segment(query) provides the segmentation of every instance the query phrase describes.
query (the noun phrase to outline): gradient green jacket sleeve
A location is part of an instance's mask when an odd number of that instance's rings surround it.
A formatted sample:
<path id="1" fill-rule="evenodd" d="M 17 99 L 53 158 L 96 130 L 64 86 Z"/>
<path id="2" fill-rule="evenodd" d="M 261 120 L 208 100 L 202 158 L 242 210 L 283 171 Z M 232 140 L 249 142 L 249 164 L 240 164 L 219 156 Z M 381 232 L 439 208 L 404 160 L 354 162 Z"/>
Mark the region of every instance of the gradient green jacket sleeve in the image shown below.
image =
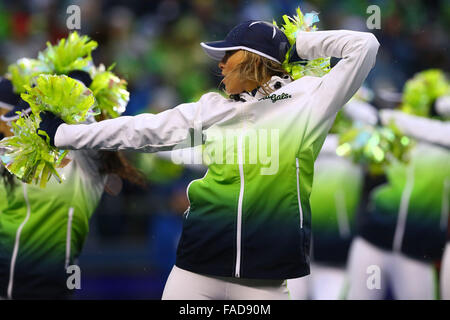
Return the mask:
<path id="1" fill-rule="evenodd" d="M 64 124 L 59 127 L 55 136 L 55 146 L 66 149 L 89 149 L 118 150 L 127 149 L 148 152 L 156 152 L 173 148 L 187 139 L 191 130 L 204 130 L 215 124 L 234 122 L 237 123 L 242 120 L 242 108 L 233 100 L 224 98 L 220 95 L 215 93 L 207 93 L 197 103 L 187 103 L 157 114 L 143 114 L 133 117 L 126 116 L 89 125 L 70 125 Z M 321 78 L 306 76 L 294 82 L 294 91 L 305 91 L 306 95 L 296 95 L 299 99 L 296 109 L 296 115 L 308 121 L 304 134 L 305 142 L 311 142 L 324 133 L 331 124 L 337 111 L 355 94 L 374 65 L 379 44 L 374 35 L 370 33 L 344 30 L 329 30 L 331 31 L 299 32 L 296 47 L 299 56 L 308 59 L 333 56 L 342 59 L 332 69 L 329 73 Z M 309 110 L 300 114 L 305 108 Z M 324 119 L 332 120 L 325 123 Z M 261 103 L 268 103 L 264 99 Z"/>

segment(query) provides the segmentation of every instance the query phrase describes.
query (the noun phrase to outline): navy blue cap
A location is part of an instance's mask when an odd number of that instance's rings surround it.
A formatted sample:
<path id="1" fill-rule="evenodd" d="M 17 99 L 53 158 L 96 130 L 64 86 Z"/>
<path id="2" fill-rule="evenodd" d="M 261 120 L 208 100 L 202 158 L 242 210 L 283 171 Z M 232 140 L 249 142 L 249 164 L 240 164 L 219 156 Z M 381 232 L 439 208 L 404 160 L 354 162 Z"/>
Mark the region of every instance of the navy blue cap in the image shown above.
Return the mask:
<path id="1" fill-rule="evenodd" d="M 15 112 L 24 112 L 28 113 L 31 112 L 31 108 L 29 107 L 28 103 L 22 100 L 19 95 L 14 93 L 12 84 L 10 80 L 4 78 L 0 78 L 0 107 L 10 110 L 10 111 L 0 117 L 1 120 L 7 122 L 15 120 L 19 118 L 19 115 Z"/>
<path id="2" fill-rule="evenodd" d="M 267 58 L 281 64 L 284 60 L 287 53 L 290 47 L 289 42 L 285 34 L 279 28 L 272 24 L 264 21 L 257 21 L 253 20 L 241 23 L 232 29 L 228 34 L 224 40 L 211 42 L 202 42 L 201 45 L 205 51 L 212 59 L 221 61 L 227 51 L 236 50 L 246 50 Z"/>
<path id="3" fill-rule="evenodd" d="M 13 109 L 15 105 L 19 102 L 20 97 L 19 95 L 14 93 L 13 86 L 11 81 L 5 78 L 0 77 L 0 108 L 6 109 L 9 110 Z"/>
<path id="4" fill-rule="evenodd" d="M 92 82 L 93 81 L 88 72 L 81 70 L 75 70 L 68 73 L 67 76 L 71 78 L 82 82 L 85 86 L 89 88 Z"/>

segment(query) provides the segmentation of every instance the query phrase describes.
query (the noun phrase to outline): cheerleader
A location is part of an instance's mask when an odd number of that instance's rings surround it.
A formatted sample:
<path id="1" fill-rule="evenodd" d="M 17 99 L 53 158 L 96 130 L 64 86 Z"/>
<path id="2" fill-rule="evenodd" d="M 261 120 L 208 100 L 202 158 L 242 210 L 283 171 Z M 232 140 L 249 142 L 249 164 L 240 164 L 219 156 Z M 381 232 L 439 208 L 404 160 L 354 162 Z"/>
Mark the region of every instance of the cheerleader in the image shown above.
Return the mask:
<path id="1" fill-rule="evenodd" d="M 66 272 L 68 266 L 76 264 L 89 230 L 89 221 L 99 202 L 108 181 L 109 174 L 117 174 L 132 181 L 140 181 L 136 171 L 121 156 L 114 153 L 89 150 L 70 151 L 63 168 L 58 169 L 58 173 L 66 179 L 60 184 L 54 180 L 49 181 L 45 189 L 38 186 L 23 183 L 14 178 L 3 168 L 4 181 L 0 182 L 1 209 L 0 220 L 0 298 L 5 299 L 67 299 L 72 296 L 73 288 L 67 285 L 67 279 L 71 274 Z M 13 93 L 11 83 L 3 78 L 0 87 L 11 90 L 0 97 L 3 106 L 7 103 L 16 104 L 12 110 L 26 112 L 25 104 L 7 98 Z M 88 73 L 81 71 L 70 72 L 71 76 L 89 86 L 91 80 Z M 1 128 L 5 136 L 10 135 L 10 131 L 3 123 Z M 9 111 L 2 119 L 14 117 L 14 112 Z"/>
<path id="2" fill-rule="evenodd" d="M 386 170 L 387 182 L 372 189 L 368 206 L 365 212 L 359 216 L 358 235 L 352 243 L 349 259 L 349 274 L 350 282 L 349 299 L 385 299 L 389 287 L 395 299 L 435 299 L 438 295 L 438 284 L 435 263 L 441 259 L 447 230 L 448 208 L 450 189 L 449 185 L 450 177 L 450 127 L 448 122 L 407 113 L 397 110 L 380 110 L 380 119 L 385 126 L 394 123 L 401 132 L 415 141 L 410 154 L 409 163 L 392 162 Z M 438 115 L 445 118 L 449 116 L 437 109 Z"/>
<path id="3" fill-rule="evenodd" d="M 263 21 L 248 21 L 234 27 L 223 41 L 201 43 L 202 47 L 210 57 L 218 61 L 228 98 L 216 93 L 207 93 L 197 102 L 184 104 L 158 114 L 143 114 L 133 117 L 123 117 L 87 125 L 67 125 L 50 113 L 43 115 L 40 129 L 46 131 L 54 145 L 61 149 L 132 150 L 144 152 L 155 152 L 195 144 L 205 143 L 204 157 L 209 167 L 204 178 L 191 182 L 186 191 L 191 205 L 186 211 L 175 264 L 165 286 L 163 299 L 288 299 L 285 279 L 309 275 L 311 219 L 309 199 L 313 178 L 314 162 L 338 111 L 356 92 L 374 65 L 379 43 L 371 33 L 342 30 L 309 32 L 299 31 L 291 53 L 303 59 L 335 56 L 342 59 L 323 77 L 305 76 L 293 82 L 282 64 L 291 47 L 285 34 L 274 25 Z"/>

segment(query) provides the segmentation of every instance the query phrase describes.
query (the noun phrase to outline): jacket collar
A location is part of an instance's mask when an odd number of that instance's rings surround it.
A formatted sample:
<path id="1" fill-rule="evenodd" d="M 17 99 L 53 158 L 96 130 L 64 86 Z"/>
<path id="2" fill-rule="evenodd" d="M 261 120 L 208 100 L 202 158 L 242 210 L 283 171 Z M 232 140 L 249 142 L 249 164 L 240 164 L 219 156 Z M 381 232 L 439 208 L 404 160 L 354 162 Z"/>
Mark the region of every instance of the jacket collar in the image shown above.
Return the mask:
<path id="1" fill-rule="evenodd" d="M 250 92 L 243 92 L 240 94 L 230 95 L 230 98 L 236 101 L 247 102 L 256 99 L 258 100 L 268 95 L 262 91 L 264 90 L 260 87 L 257 88 Z M 272 76 L 270 80 L 269 80 L 267 84 L 272 91 L 275 91 L 288 84 L 292 81 L 290 77 L 288 76 L 281 77 L 277 76 Z"/>

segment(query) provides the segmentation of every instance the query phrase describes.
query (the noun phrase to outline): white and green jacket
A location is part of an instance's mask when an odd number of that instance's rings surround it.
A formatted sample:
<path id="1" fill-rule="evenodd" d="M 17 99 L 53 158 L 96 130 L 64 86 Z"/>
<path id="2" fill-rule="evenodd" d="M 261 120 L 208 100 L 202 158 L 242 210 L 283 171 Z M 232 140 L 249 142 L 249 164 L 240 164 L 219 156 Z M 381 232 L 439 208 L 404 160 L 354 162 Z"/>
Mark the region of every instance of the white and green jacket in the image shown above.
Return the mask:
<path id="1" fill-rule="evenodd" d="M 409 164 L 394 162 L 387 168 L 387 183 L 379 186 L 371 192 L 368 212 L 362 216 L 359 233 L 372 243 L 385 249 L 403 253 L 416 259 L 427 261 L 437 260 L 441 258 L 445 243 L 450 207 L 450 122 L 430 119 L 407 114 L 400 111 L 388 110 L 381 110 L 380 115 L 381 121 L 386 125 L 393 121 L 402 132 L 416 140 L 415 145 L 411 151 Z"/>
<path id="2" fill-rule="evenodd" d="M 309 255 L 311 220 L 309 199 L 314 173 L 314 162 L 339 109 L 351 98 L 362 84 L 375 63 L 379 43 L 371 33 L 342 30 L 331 31 L 299 32 L 296 47 L 298 55 L 305 59 L 334 56 L 342 59 L 323 77 L 306 76 L 294 81 L 273 76 L 268 85 L 275 91 L 267 97 L 261 90 L 250 93 L 244 92 L 234 99 L 227 99 L 216 93 L 209 93 L 202 96 L 198 102 L 183 104 L 159 114 L 143 114 L 132 117 L 121 117 L 90 125 L 60 125 L 55 136 L 55 145 L 64 149 L 134 150 L 145 152 L 154 152 L 187 146 L 185 142 L 204 143 L 203 158 L 209 169 L 203 178 L 190 183 L 187 190 L 190 206 L 186 213 L 183 230 L 178 249 L 176 266 L 198 273 L 221 276 L 282 279 L 299 277 L 309 273 Z"/>
<path id="3" fill-rule="evenodd" d="M 364 175 L 362 166 L 353 162 L 349 159 L 336 155 L 336 149 L 338 146 L 338 136 L 333 134 L 329 134 L 326 139 L 322 149 L 315 163 L 315 172 L 314 181 L 311 194 L 311 208 L 313 219 L 312 233 L 313 237 L 313 251 L 312 249 L 313 260 L 317 263 L 332 265 L 344 265 L 347 260 L 348 250 L 355 231 L 355 220 L 362 193 Z"/>
<path id="4" fill-rule="evenodd" d="M 43 189 L 38 186 L 30 185 L 16 181 L 13 189 L 6 188 L 0 183 L 0 297 L 11 299 L 60 299 L 67 298 L 69 291 L 66 284 L 67 277 L 66 268 L 73 263 L 80 254 L 89 229 L 89 220 L 101 198 L 105 183 L 105 177 L 99 173 L 99 165 L 98 152 L 92 151 L 71 151 L 67 157 L 72 160 L 65 167 L 57 170 L 64 180 L 61 185 L 53 179 L 48 182 L 47 186 Z"/>

